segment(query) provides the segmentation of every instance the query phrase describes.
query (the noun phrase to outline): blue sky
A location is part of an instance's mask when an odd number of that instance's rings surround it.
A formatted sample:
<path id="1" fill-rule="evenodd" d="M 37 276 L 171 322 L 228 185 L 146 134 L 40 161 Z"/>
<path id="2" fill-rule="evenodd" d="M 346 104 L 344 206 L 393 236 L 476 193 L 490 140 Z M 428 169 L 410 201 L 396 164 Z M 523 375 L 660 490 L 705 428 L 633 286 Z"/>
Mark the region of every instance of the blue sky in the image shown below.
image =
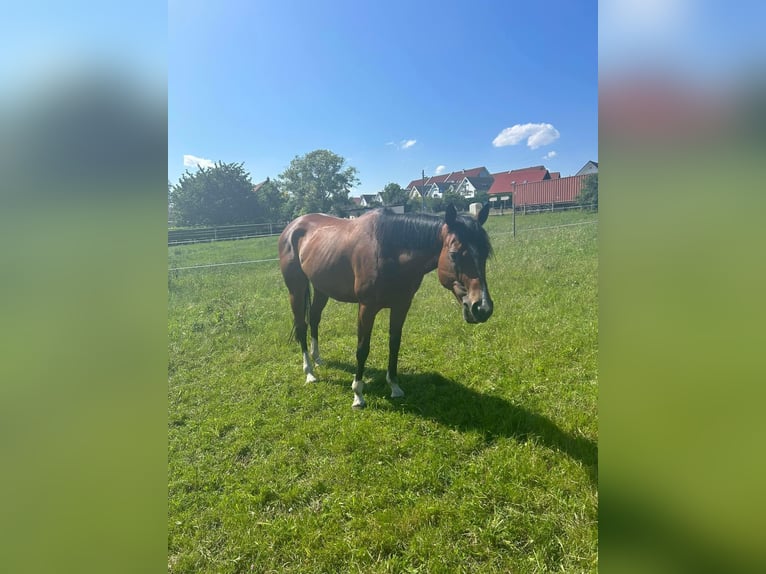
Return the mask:
<path id="1" fill-rule="evenodd" d="M 541 164 L 569 176 L 590 160 L 598 160 L 597 87 L 597 2 L 560 1 L 521 2 L 476 0 L 471 2 L 392 0 L 381 2 L 324 1 L 212 2 L 197 0 L 169 1 L 168 74 L 168 179 L 175 183 L 185 170 L 184 156 L 210 161 L 243 162 L 254 182 L 280 174 L 294 157 L 318 149 L 330 149 L 356 168 L 361 182 L 351 195 L 378 192 L 388 181 L 405 185 L 424 171 L 428 175 L 485 165 L 491 173 Z"/>

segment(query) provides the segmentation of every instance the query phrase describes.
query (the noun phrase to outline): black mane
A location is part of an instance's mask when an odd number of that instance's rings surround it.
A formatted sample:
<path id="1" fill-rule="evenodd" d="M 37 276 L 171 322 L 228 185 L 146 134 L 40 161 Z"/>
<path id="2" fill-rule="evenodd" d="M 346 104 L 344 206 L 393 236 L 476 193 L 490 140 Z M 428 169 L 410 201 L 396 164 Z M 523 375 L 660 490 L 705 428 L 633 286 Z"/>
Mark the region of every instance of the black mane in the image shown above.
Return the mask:
<path id="1" fill-rule="evenodd" d="M 420 250 L 438 249 L 441 245 L 440 232 L 445 218 L 436 215 L 421 213 L 398 214 L 386 208 L 377 210 L 378 216 L 375 231 L 376 238 L 379 242 L 385 254 L 405 249 Z M 459 214 L 453 229 L 458 235 L 462 243 L 476 250 L 477 254 L 484 259 L 492 255 L 492 248 L 488 237 L 485 231 L 473 217 Z"/>
<path id="2" fill-rule="evenodd" d="M 375 235 L 385 255 L 403 250 L 431 250 L 440 248 L 440 229 L 445 220 L 435 215 L 420 213 L 399 214 L 387 209 L 378 210 L 378 216 L 375 229 Z"/>

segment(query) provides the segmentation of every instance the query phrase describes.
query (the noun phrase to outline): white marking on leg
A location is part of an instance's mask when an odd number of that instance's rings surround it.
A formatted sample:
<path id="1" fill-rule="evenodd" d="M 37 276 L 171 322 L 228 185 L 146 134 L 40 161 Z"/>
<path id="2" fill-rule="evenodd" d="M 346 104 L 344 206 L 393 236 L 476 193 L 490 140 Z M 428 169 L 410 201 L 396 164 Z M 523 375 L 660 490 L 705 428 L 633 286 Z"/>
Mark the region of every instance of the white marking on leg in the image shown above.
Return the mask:
<path id="1" fill-rule="evenodd" d="M 354 399 L 352 404 L 352 408 L 363 408 L 367 405 L 363 397 L 364 383 L 362 380 L 357 380 L 355 376 L 351 387 L 354 393 Z"/>
<path id="2" fill-rule="evenodd" d="M 306 382 L 311 383 L 316 382 L 317 379 L 314 375 L 308 353 L 304 351 L 303 356 L 303 370 L 306 375 Z"/>
<path id="3" fill-rule="evenodd" d="M 319 347 L 317 339 L 312 337 L 311 342 L 311 355 L 316 366 L 322 365 L 322 361 L 320 357 Z"/>
<path id="4" fill-rule="evenodd" d="M 399 398 L 404 396 L 404 392 L 399 386 L 395 378 L 393 381 L 387 371 L 386 379 L 391 389 L 391 398 Z"/>

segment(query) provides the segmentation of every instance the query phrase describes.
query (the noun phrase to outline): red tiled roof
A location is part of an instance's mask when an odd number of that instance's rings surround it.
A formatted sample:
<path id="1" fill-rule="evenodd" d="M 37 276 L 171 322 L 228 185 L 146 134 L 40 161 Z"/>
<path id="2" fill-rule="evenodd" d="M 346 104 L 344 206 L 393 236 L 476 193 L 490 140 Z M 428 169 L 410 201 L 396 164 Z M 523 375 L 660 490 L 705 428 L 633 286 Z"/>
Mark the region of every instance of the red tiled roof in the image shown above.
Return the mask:
<path id="1" fill-rule="evenodd" d="M 489 190 L 489 194 L 507 193 L 513 191 L 513 181 L 517 185 L 527 183 L 540 181 L 551 178 L 550 174 L 546 168 L 542 165 L 492 174 L 494 178 L 494 182 Z"/>
<path id="2" fill-rule="evenodd" d="M 559 179 L 561 176 L 560 172 L 550 172 L 551 179 Z"/>
<path id="3" fill-rule="evenodd" d="M 432 183 L 459 182 L 465 177 L 477 177 L 486 169 L 483 165 L 479 167 L 452 172 L 445 174 L 412 180 L 404 189 L 412 189 L 413 186 L 427 185 Z"/>

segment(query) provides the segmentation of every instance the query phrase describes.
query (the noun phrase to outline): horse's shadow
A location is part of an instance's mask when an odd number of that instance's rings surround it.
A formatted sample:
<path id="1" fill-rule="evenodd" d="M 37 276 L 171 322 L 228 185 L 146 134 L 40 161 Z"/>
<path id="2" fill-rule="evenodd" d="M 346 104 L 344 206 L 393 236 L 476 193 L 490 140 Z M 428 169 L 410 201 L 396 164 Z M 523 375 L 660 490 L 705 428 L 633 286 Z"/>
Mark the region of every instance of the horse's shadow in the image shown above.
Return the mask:
<path id="1" fill-rule="evenodd" d="M 598 485 L 598 446 L 593 440 L 564 431 L 548 418 L 496 396 L 483 394 L 434 372 L 406 374 L 399 379 L 405 390 L 405 397 L 401 399 L 388 399 L 393 408 L 432 420 L 442 425 L 462 431 L 472 430 L 481 432 L 489 444 L 499 437 L 509 437 L 521 442 L 533 439 L 549 448 L 559 451 L 581 463 L 592 484 Z M 369 396 L 389 397 L 384 370 L 369 368 L 365 372 L 367 383 L 364 393 Z M 353 373 L 356 365 L 328 360 L 326 366 Z M 328 382 L 341 384 L 338 380 Z"/>

